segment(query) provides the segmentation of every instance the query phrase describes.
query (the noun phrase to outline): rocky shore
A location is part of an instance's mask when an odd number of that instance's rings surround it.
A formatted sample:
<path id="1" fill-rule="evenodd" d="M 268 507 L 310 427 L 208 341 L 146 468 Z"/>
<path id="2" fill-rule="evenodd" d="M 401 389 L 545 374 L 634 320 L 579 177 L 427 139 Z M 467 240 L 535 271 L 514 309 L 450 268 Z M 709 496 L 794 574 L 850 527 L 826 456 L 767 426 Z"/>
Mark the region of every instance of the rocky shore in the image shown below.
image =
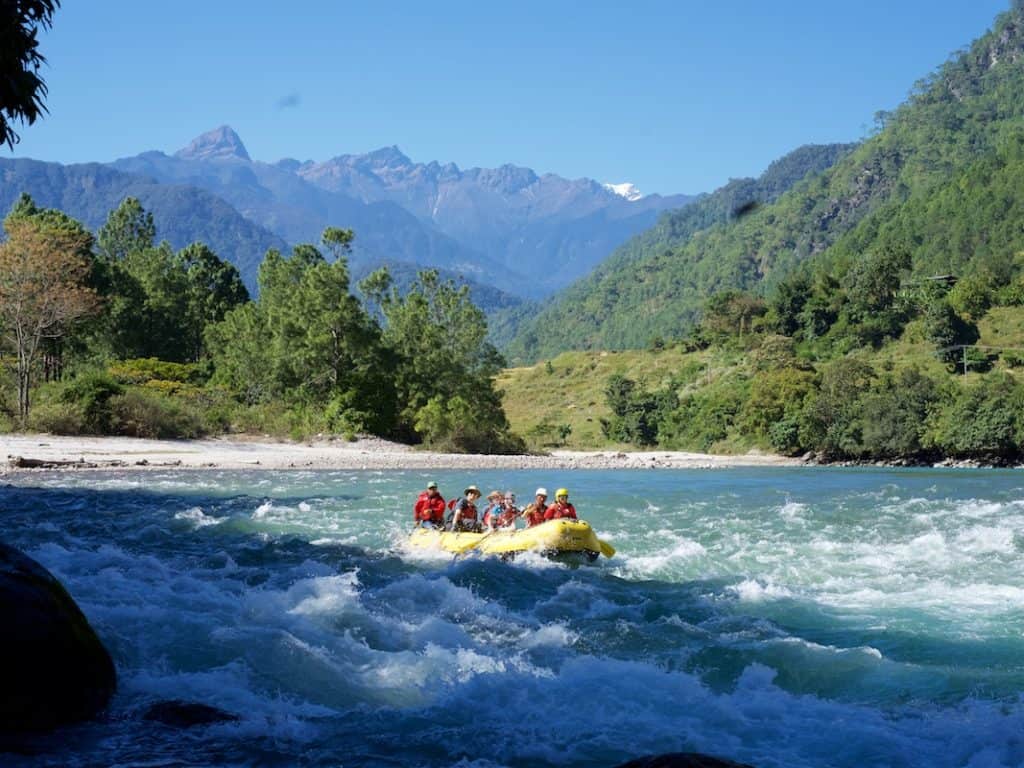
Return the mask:
<path id="1" fill-rule="evenodd" d="M 363 438 L 353 442 L 329 439 L 306 442 L 277 442 L 270 439 L 226 438 L 195 440 L 154 440 L 118 437 L 77 437 L 17 434 L 0 436 L 0 473 L 53 469 L 157 469 L 170 467 L 236 469 L 254 468 L 273 469 L 600 469 L 711 468 L 802 465 L 801 460 L 760 453 L 730 456 L 664 451 L 555 451 L 546 455 L 496 455 L 450 454 L 427 451 L 375 438 Z"/>

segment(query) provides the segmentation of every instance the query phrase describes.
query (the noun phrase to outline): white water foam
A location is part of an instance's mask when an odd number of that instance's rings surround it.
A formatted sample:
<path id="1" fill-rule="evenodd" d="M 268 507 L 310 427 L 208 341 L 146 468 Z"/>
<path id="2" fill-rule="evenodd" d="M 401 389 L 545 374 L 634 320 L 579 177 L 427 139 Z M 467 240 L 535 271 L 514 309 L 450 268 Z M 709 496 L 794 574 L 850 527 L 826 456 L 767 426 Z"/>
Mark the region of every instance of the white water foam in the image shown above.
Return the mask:
<path id="1" fill-rule="evenodd" d="M 402 739 L 440 739 L 479 761 L 564 764 L 610 763 L 647 752 L 694 750 L 722 754 L 761 766 L 851 766 L 880 761 L 893 766 L 988 766 L 1020 764 L 1024 707 L 1018 702 L 1000 705 L 976 701 L 949 708 L 882 709 L 787 692 L 775 684 L 776 673 L 764 664 L 750 664 L 730 691 L 714 692 L 692 673 L 665 670 L 649 663 L 571 654 L 576 638 L 563 619 L 543 623 L 534 617 L 551 613 L 581 620 L 643 620 L 643 604 L 619 605 L 605 598 L 600 584 L 572 579 L 561 584 L 553 597 L 517 614 L 438 574 L 412 574 L 368 594 L 356 570 L 340 573 L 321 563 L 305 562 L 293 566 L 282 583 L 245 591 L 239 601 L 234 581 L 219 581 L 219 569 L 187 575 L 168 570 L 161 562 L 107 546 L 94 551 L 71 551 L 49 544 L 34 553 L 67 580 L 115 652 L 123 681 L 122 702 L 134 709 L 158 699 L 181 698 L 208 703 L 242 715 L 242 723 L 217 726 L 207 733 L 234 734 L 235 739 L 266 738 L 297 754 L 328 736 L 337 715 L 367 706 L 393 708 L 400 723 L 406 711 L 419 709 L 433 726 L 429 732 L 403 732 Z M 467 710 L 513 714 L 498 731 L 465 729 L 459 713 Z M 846 649 L 782 640 L 811 654 L 881 661 L 875 648 Z M 528 654 L 559 652 L 555 664 L 537 664 Z M 762 596 L 772 593 L 772 585 L 753 582 L 745 588 Z M 206 669 L 192 670 L 197 653 L 206 654 Z"/>
<path id="2" fill-rule="evenodd" d="M 784 518 L 790 520 L 794 520 L 800 518 L 808 509 L 807 505 L 799 502 L 787 501 L 779 510 L 779 515 Z"/>
<path id="3" fill-rule="evenodd" d="M 659 576 L 668 576 L 678 578 L 680 571 L 686 569 L 692 562 L 702 558 L 708 553 L 705 547 L 698 542 L 668 530 L 659 530 L 646 534 L 648 541 L 657 541 L 660 547 L 648 555 L 630 555 L 620 551 L 613 563 L 614 572 L 626 578 L 649 578 Z"/>
<path id="4" fill-rule="evenodd" d="M 518 762 L 596 764 L 613 764 L 639 754 L 690 750 L 721 755 L 760 766 L 797 767 L 883 765 L 892 766 L 1018 766 L 1024 758 L 1019 730 L 1024 724 L 1024 708 L 1019 701 L 1008 708 L 980 702 L 947 709 L 889 711 L 787 693 L 775 684 L 776 671 L 757 663 L 746 668 L 732 691 L 716 694 L 690 674 L 662 671 L 651 665 L 580 656 L 565 663 L 554 678 L 497 673 L 480 673 L 453 691 L 435 712 L 462 711 L 471 704 L 477 711 L 522 713 L 497 732 L 462 732 L 459 748 L 489 760 L 515 755 Z"/>
<path id="5" fill-rule="evenodd" d="M 656 532 L 637 524 L 615 536 L 622 553 L 602 568 L 572 571 L 518 561 L 511 565 L 384 558 L 389 526 L 408 531 L 406 505 L 384 513 L 374 500 L 297 502 L 303 495 L 277 477 L 272 487 L 286 490 L 289 501 L 246 500 L 234 508 L 237 522 L 252 518 L 254 506 L 268 504 L 252 542 L 270 543 L 301 525 L 319 541 L 344 537 L 371 554 L 352 567 L 347 551 L 287 549 L 277 563 L 271 546 L 255 546 L 236 559 L 220 551 L 227 528 L 169 526 L 192 545 L 210 541 L 210 552 L 158 556 L 63 533 L 29 550 L 63 578 L 114 653 L 124 684 L 114 714 L 166 697 L 201 701 L 243 714 L 243 723 L 212 728 L 222 735 L 238 730 L 257 740 L 264 731 L 299 762 L 347 721 L 371 719 L 383 744 L 452 745 L 448 765 L 464 758 L 474 765 L 610 764 L 642 752 L 700 749 L 763 766 L 1021 766 L 1024 703 L 1013 696 L 992 696 L 984 687 L 1004 673 L 1012 676 L 1024 598 L 1020 546 L 1014 541 L 1024 510 L 1018 502 L 944 499 L 930 502 L 896 487 L 782 513 L 781 492 L 746 509 L 721 494 L 714 503 L 685 507 L 667 499 Z M 460 712 L 510 713 L 500 728 L 466 729 Z M 147 522 L 155 531 L 186 501 Z M 704 579 L 694 591 L 714 599 L 684 598 L 689 581 Z M 690 667 L 690 643 L 707 653 Z M 924 645 L 924 661 L 901 659 Z M 977 696 L 960 695 L 958 690 L 977 684 Z M 815 640 L 800 637 L 795 627 L 808 627 Z M 203 500 L 203 516 L 221 514 Z M 595 636 L 613 642 L 595 648 Z M 197 730 L 189 744 L 205 743 Z"/>
<path id="6" fill-rule="evenodd" d="M 258 520 L 265 519 L 274 509 L 274 501 L 268 500 L 258 506 L 252 514 L 252 518 Z"/>
<path id="7" fill-rule="evenodd" d="M 220 518 L 206 515 L 200 507 L 192 507 L 174 515 L 174 519 L 190 521 L 196 529 L 220 524 L 224 522 L 224 518 Z"/>
<path id="8" fill-rule="evenodd" d="M 794 595 L 788 588 L 774 584 L 770 582 L 763 584 L 759 580 L 747 579 L 738 584 L 730 586 L 729 590 L 736 594 L 740 600 L 748 602 L 760 602 L 768 600 L 789 598 Z"/>
<path id="9" fill-rule="evenodd" d="M 995 526 L 976 526 L 958 534 L 956 540 L 957 547 L 973 554 L 984 554 L 993 553 L 1014 554 L 1016 549 L 1014 538 L 1016 532 L 1009 527 Z"/>

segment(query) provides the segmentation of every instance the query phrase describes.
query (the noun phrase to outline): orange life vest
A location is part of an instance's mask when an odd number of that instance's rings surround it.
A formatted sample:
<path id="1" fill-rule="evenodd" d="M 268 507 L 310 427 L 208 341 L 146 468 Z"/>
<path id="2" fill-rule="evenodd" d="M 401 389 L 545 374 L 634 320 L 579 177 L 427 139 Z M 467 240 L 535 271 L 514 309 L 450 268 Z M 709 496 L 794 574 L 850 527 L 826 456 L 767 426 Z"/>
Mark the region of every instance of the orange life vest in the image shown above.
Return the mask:
<path id="1" fill-rule="evenodd" d="M 544 515 L 544 520 L 549 520 L 565 518 L 577 519 L 576 511 L 573 505 L 569 503 L 560 506 L 557 502 L 549 506 Z"/>
<path id="2" fill-rule="evenodd" d="M 531 503 L 525 510 L 523 514 L 527 523 L 527 528 L 544 522 L 545 516 L 545 511 L 543 507 L 539 507 L 536 503 Z"/>

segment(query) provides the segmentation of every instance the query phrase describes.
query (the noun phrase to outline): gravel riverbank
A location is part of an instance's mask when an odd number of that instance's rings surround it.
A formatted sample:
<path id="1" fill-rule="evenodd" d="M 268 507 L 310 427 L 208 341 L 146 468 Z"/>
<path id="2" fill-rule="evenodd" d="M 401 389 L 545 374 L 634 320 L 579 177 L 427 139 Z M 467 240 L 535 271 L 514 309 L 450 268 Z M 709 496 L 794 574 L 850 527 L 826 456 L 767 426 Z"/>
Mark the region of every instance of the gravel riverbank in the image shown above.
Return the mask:
<path id="1" fill-rule="evenodd" d="M 340 440 L 319 440 L 311 442 L 277 442 L 269 439 L 221 438 L 194 440 L 154 440 L 119 437 L 76 437 L 30 434 L 0 435 L 0 457 L 5 457 L 0 472 L 30 471 L 33 465 L 43 465 L 47 468 L 164 468 L 168 467 L 237 469 L 258 467 L 266 469 L 467 469 L 475 468 L 542 469 L 591 469 L 712 468 L 750 466 L 785 466 L 801 464 L 800 460 L 755 453 L 738 456 L 726 456 L 681 452 L 555 451 L 548 455 L 516 455 L 508 456 L 437 453 L 375 438 L 365 438 L 352 442 Z"/>

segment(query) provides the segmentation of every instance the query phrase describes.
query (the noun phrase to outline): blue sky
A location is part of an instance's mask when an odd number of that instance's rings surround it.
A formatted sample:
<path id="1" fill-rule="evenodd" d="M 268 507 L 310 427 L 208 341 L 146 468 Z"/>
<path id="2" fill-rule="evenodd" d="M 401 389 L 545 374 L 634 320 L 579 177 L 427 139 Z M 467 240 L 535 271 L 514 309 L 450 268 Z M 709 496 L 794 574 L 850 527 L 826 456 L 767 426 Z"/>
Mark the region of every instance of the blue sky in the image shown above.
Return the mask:
<path id="1" fill-rule="evenodd" d="M 877 110 L 896 107 L 915 81 L 986 30 L 1009 0 L 863 0 L 853 4 L 814 0 L 717 0 L 598 2 L 328 2 L 273 3 L 215 0 L 156 3 L 122 0 L 67 0 L 43 40 L 51 115 L 22 133 L 15 155 L 62 162 L 103 161 L 154 149 L 172 152 L 203 131 L 227 123 L 236 129 L 255 160 L 318 159 L 395 144 L 416 161 L 453 161 L 462 167 L 516 164 L 568 176 L 637 184 L 645 192 L 707 192 L 733 177 L 758 174 L 776 157 L 806 142 L 853 141 L 863 136 Z"/>

